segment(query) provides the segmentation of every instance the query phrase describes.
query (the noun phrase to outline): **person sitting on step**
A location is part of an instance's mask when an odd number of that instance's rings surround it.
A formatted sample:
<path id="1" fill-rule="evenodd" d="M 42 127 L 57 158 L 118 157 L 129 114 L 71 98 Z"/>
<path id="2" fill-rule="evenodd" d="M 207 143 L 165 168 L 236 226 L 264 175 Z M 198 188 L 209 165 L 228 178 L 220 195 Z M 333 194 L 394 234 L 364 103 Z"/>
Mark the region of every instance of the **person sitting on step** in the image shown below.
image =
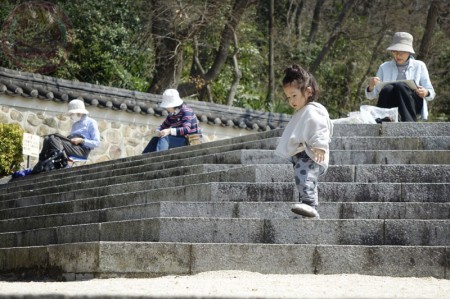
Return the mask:
<path id="1" fill-rule="evenodd" d="M 146 153 L 158 151 L 162 151 L 174 148 L 185 146 L 189 144 L 189 138 L 196 136 L 199 144 L 201 142 L 200 131 L 197 118 L 193 110 L 186 105 L 180 97 L 178 91 L 175 89 L 167 89 L 163 94 L 163 99 L 159 107 L 165 108 L 169 114 L 161 125 L 155 130 L 156 136 L 152 138 L 144 149 L 143 154 Z"/>
<path id="2" fill-rule="evenodd" d="M 366 99 L 373 99 L 378 97 L 377 107 L 386 108 L 391 108 L 398 107 L 399 120 L 403 122 L 413 122 L 417 121 L 417 115 L 421 114 L 423 120 L 427 120 L 428 114 L 427 101 L 432 101 L 435 96 L 435 92 L 430 80 L 429 74 L 426 66 L 424 62 L 414 59 L 413 54 L 415 54 L 413 47 L 413 36 L 406 32 L 398 32 L 394 34 L 391 44 L 386 50 L 391 52 L 393 59 L 382 64 L 379 68 L 375 77 L 369 78 L 369 85 L 365 90 Z M 416 85 L 414 90 L 409 87 L 406 83 L 393 81 L 414 80 Z M 380 89 L 377 83 L 390 82 Z"/>
<path id="3" fill-rule="evenodd" d="M 100 135 L 97 122 L 88 116 L 89 112 L 86 110 L 83 100 L 76 99 L 69 102 L 67 114 L 70 116 L 73 122 L 70 135 L 66 137 L 58 133 L 48 135 L 44 138 L 42 150 L 39 155 L 39 161 L 33 169 L 32 173 L 35 174 L 44 171 L 42 168 L 44 161 L 58 154 L 62 156 L 62 160 L 67 164 L 67 158 L 70 156 L 74 156 L 82 158 L 87 158 L 93 148 L 99 146 L 100 142 Z M 60 165 L 54 168 L 62 167 Z"/>

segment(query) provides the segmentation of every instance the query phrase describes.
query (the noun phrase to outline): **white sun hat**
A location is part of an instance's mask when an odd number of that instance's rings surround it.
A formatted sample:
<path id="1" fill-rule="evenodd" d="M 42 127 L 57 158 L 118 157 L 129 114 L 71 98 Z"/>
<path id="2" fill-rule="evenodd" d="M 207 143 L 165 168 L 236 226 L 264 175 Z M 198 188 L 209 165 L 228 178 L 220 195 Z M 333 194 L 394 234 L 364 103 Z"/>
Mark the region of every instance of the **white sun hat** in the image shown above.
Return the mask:
<path id="1" fill-rule="evenodd" d="M 68 112 L 66 112 L 70 115 L 71 114 L 75 114 L 79 113 L 84 114 L 89 114 L 89 113 L 85 108 L 84 102 L 82 100 L 76 99 L 71 101 L 70 101 L 68 105 Z"/>
<path id="2" fill-rule="evenodd" d="M 177 107 L 183 104 L 183 100 L 181 99 L 177 90 L 175 89 L 168 89 L 164 91 L 163 95 L 163 99 L 160 105 L 160 107 L 165 108 L 172 108 Z"/>
<path id="3" fill-rule="evenodd" d="M 410 34 L 406 32 L 396 32 L 393 37 L 392 41 L 390 45 L 386 50 L 389 51 L 397 51 L 408 52 L 412 54 L 415 54 L 413 47 L 413 36 Z"/>

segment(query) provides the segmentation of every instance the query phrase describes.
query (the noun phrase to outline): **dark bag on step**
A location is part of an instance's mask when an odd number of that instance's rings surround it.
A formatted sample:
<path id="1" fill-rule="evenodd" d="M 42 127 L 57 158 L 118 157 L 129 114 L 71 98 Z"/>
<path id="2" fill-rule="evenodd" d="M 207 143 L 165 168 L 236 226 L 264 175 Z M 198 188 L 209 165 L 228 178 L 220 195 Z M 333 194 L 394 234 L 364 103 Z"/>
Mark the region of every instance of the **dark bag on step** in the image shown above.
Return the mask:
<path id="1" fill-rule="evenodd" d="M 36 174 L 42 172 L 47 172 L 52 170 L 55 169 L 65 168 L 68 164 L 67 157 L 64 152 L 65 151 L 58 151 L 60 150 L 50 153 L 50 157 L 42 161 L 40 161 L 36 164 L 31 173 L 32 174 Z"/>

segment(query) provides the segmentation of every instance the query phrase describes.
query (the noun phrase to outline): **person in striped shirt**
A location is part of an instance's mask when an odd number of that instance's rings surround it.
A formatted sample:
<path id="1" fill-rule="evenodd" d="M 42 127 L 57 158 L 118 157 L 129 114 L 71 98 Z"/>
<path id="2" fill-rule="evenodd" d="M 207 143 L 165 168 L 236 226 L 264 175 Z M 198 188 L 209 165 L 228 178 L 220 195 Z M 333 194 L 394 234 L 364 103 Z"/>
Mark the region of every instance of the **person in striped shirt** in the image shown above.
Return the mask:
<path id="1" fill-rule="evenodd" d="M 186 105 L 180 97 L 178 91 L 175 89 L 167 89 L 163 94 L 163 98 L 160 107 L 165 108 L 169 114 L 161 125 L 155 130 L 156 136 L 152 138 L 145 148 L 143 153 L 162 151 L 183 146 L 188 145 L 188 136 L 195 134 L 199 134 L 198 120 L 193 110 Z"/>

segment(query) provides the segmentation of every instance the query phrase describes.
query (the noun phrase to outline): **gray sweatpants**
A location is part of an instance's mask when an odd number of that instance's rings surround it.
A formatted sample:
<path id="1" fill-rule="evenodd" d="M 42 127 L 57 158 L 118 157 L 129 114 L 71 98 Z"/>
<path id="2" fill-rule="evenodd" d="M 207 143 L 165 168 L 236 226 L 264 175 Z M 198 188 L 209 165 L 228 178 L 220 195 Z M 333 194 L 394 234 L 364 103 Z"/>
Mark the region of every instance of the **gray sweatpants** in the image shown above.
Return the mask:
<path id="1" fill-rule="evenodd" d="M 299 202 L 315 207 L 318 205 L 318 194 L 317 185 L 319 176 L 325 174 L 325 168 L 312 160 L 305 152 L 302 152 L 292 157 L 292 159 L 294 166 L 294 173 L 295 181 L 299 194 Z"/>

